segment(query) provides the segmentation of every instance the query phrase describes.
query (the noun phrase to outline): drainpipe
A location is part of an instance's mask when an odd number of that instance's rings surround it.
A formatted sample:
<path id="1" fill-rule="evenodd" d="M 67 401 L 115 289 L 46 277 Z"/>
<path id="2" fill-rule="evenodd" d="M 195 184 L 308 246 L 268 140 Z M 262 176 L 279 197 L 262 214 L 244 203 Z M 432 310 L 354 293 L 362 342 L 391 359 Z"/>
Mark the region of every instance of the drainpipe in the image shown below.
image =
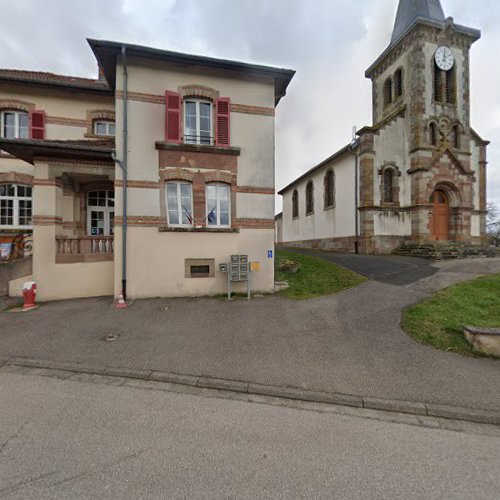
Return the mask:
<path id="1" fill-rule="evenodd" d="M 123 83 L 123 148 L 121 160 L 117 159 L 113 152 L 113 159 L 120 167 L 122 171 L 123 183 L 123 210 L 122 217 L 123 221 L 122 242 L 122 292 L 123 298 L 126 302 L 127 296 L 127 194 L 128 172 L 127 166 L 128 152 L 128 78 L 126 58 L 126 47 L 122 45 Z"/>
<path id="2" fill-rule="evenodd" d="M 359 155 L 358 150 L 359 144 L 359 140 L 353 139 L 350 148 L 354 155 L 355 159 L 355 177 L 354 181 L 355 187 L 355 207 L 354 211 L 355 223 L 355 254 L 359 254 L 359 216 L 358 212 L 359 206 Z"/>

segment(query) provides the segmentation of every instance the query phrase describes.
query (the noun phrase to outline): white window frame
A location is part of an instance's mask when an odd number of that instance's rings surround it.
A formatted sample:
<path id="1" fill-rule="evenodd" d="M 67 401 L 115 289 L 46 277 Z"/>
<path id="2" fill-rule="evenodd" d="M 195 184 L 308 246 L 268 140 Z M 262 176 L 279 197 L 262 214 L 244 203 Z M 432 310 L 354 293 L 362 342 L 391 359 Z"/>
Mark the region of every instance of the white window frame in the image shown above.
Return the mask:
<path id="1" fill-rule="evenodd" d="M 181 186 L 185 185 L 189 186 L 190 192 L 190 208 L 189 206 L 191 220 L 194 221 L 193 210 L 193 192 L 192 183 L 187 181 L 169 181 L 165 183 L 165 195 L 168 225 L 171 227 L 192 227 L 194 222 L 183 223 L 183 215 L 185 212 L 182 203 Z M 175 224 L 170 222 L 170 215 L 168 193 L 168 185 L 175 185 L 177 193 L 176 200 L 177 206 L 173 208 L 177 209 L 178 218 L 179 222 Z"/>
<path id="2" fill-rule="evenodd" d="M 213 127 L 213 104 L 208 100 L 186 98 L 183 102 L 184 126 L 184 141 L 186 144 L 209 145 L 213 145 L 214 140 Z M 201 116 L 200 109 L 200 104 L 208 104 L 210 107 L 210 111 L 209 115 L 210 121 L 210 135 L 208 138 L 208 142 L 203 142 L 201 139 L 201 133 L 200 120 Z M 187 103 L 194 103 L 196 106 L 196 122 L 195 139 L 188 139 L 186 134 L 187 128 Z"/>
<path id="3" fill-rule="evenodd" d="M 94 123 L 94 127 L 93 129 L 94 135 L 115 137 L 116 133 L 116 126 L 114 121 L 110 120 L 95 120 Z M 106 129 L 105 133 L 98 133 L 97 129 L 98 125 L 104 125 Z M 112 125 L 114 128 L 115 126 L 115 132 L 111 133 L 110 129 Z"/>
<path id="4" fill-rule="evenodd" d="M 5 109 L 0 112 L 0 137 L 6 138 L 4 122 L 6 114 L 13 114 L 15 117 L 15 128 L 14 139 L 29 139 L 30 135 L 29 114 L 28 112 L 17 110 Z M 26 137 L 21 137 L 20 116 L 27 116 L 28 120 L 27 132 Z"/>
<path id="5" fill-rule="evenodd" d="M 231 228 L 231 187 L 229 184 L 219 183 L 210 183 L 206 185 L 205 193 L 206 201 L 206 215 L 207 227 L 227 228 Z M 208 218 L 209 213 L 208 198 L 207 191 L 208 187 L 217 187 L 216 208 L 216 217 L 217 219 L 216 224 L 210 224 Z M 220 224 L 220 188 L 222 187 L 226 188 L 228 192 L 228 224 Z"/>
<path id="6" fill-rule="evenodd" d="M 19 222 L 19 216 L 20 210 L 19 206 L 21 201 L 31 201 L 31 220 L 33 217 L 33 192 L 31 196 L 18 196 L 18 188 L 19 186 L 32 189 L 32 186 L 23 184 L 8 183 L 2 185 L 7 185 L 14 186 L 15 191 L 14 195 L 0 195 L 0 200 L 9 200 L 13 201 L 13 224 L 0 224 L 0 228 L 6 228 L 10 229 L 14 228 L 19 229 L 32 229 L 32 225 L 21 225 Z"/>
<path id="7" fill-rule="evenodd" d="M 114 203 L 111 207 L 108 200 L 113 199 L 114 202 L 114 191 L 107 189 L 100 189 L 87 192 L 86 206 L 87 208 L 87 236 L 114 236 L 114 223 L 112 229 L 111 225 L 111 214 L 113 214 L 113 221 L 114 219 L 115 210 Z M 104 214 L 104 234 L 100 235 L 91 235 L 91 223 L 92 219 L 91 214 L 92 211 L 96 212 L 100 212 Z M 106 194 L 105 198 L 106 202 L 104 206 L 100 206 L 90 205 L 89 202 L 90 195 L 95 192 L 100 192 L 104 191 Z M 113 197 L 109 196 L 109 192 L 113 193 Z"/>

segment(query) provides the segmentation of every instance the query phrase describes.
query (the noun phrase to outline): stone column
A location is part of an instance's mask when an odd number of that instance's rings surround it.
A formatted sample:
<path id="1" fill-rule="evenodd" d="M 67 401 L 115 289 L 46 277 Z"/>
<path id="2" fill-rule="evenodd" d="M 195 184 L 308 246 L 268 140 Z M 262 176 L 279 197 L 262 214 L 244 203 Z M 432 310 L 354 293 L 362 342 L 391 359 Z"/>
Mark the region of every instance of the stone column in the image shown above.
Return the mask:
<path id="1" fill-rule="evenodd" d="M 360 137 L 359 166 L 359 177 L 360 175 L 359 190 L 360 232 L 359 244 L 360 244 L 360 252 L 369 254 L 374 253 L 375 249 L 374 234 L 374 198 L 375 164 L 374 137 L 373 132 L 366 132 Z"/>

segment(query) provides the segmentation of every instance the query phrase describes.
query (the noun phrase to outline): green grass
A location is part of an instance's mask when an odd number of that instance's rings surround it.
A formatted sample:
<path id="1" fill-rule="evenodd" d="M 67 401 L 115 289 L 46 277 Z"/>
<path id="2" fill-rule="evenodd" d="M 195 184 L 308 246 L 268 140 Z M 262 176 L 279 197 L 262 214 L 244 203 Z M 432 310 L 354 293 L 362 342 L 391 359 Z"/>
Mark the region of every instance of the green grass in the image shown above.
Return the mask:
<path id="1" fill-rule="evenodd" d="M 286 250 L 277 249 L 275 262 L 276 270 L 275 280 L 280 281 L 288 281 L 289 288 L 279 292 L 279 295 L 292 299 L 308 299 L 325 295 L 329 295 L 358 285 L 368 280 L 365 277 L 323 259 Z M 281 259 L 286 259 L 301 263 L 300 267 L 296 274 L 280 272 L 278 266 Z"/>
<path id="2" fill-rule="evenodd" d="M 463 326 L 490 327 L 500 327 L 500 275 L 491 275 L 468 282 L 456 285 L 436 293 L 431 297 L 405 311 L 402 323 L 403 329 L 412 337 L 419 342 L 430 345 L 436 348 L 450 351 L 469 356 L 485 356 L 473 350 L 463 334 Z"/>

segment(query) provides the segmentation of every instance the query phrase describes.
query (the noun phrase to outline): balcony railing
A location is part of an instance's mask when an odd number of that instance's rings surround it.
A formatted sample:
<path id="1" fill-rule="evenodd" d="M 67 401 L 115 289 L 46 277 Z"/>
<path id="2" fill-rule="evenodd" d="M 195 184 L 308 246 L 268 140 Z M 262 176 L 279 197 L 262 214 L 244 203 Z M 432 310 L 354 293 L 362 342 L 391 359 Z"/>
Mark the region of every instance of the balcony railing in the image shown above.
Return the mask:
<path id="1" fill-rule="evenodd" d="M 184 144 L 203 145 L 210 146 L 214 145 L 214 139 L 212 136 L 204 135 L 191 135 L 185 134 L 184 137 Z"/>
<path id="2" fill-rule="evenodd" d="M 58 236 L 56 239 L 56 263 L 96 262 L 113 260 L 114 248 L 114 240 L 113 236 Z"/>

